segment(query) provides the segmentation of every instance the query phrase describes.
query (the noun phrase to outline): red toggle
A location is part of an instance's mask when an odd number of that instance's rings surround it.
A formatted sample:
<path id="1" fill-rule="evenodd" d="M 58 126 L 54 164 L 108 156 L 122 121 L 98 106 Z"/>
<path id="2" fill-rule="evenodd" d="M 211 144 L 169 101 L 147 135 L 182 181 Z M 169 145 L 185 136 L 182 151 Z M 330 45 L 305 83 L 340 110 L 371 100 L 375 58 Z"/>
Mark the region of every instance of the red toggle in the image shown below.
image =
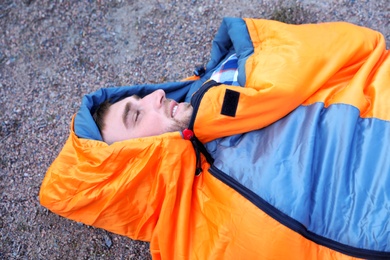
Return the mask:
<path id="1" fill-rule="evenodd" d="M 185 129 L 182 131 L 183 137 L 186 141 L 187 140 L 191 140 L 191 139 L 194 135 L 193 131 L 188 129 Z"/>

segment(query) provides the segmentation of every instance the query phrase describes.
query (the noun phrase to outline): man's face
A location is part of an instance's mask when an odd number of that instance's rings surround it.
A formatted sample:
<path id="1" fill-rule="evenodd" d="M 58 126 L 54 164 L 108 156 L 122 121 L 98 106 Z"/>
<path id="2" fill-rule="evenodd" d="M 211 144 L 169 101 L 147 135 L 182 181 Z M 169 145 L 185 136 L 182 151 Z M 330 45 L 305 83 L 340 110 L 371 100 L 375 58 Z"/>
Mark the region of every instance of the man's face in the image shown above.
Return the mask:
<path id="1" fill-rule="evenodd" d="M 103 140 L 110 144 L 114 142 L 126 140 L 133 138 L 144 137 L 158 135 L 168 132 L 180 131 L 188 127 L 193 110 L 192 106 L 188 103 L 178 103 L 170 99 L 166 99 L 164 90 L 157 90 L 142 98 L 135 96 L 130 96 L 111 105 L 104 118 L 105 127 L 102 131 Z"/>

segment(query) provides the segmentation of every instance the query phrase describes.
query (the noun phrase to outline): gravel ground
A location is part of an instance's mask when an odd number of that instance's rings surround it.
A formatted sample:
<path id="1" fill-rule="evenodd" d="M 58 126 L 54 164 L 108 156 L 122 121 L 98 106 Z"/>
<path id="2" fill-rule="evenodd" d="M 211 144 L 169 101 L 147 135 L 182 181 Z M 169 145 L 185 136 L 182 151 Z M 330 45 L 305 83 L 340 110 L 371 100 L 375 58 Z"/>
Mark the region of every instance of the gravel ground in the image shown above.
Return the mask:
<path id="1" fill-rule="evenodd" d="M 212 39 L 223 16 L 270 18 L 292 23 L 344 20 L 375 29 L 383 33 L 389 47 L 390 39 L 390 0 L 304 0 L 300 1 L 240 0 L 185 0 L 181 1 L 167 0 L 68 0 L 0 0 L 0 168 L 0 259 L 150 259 L 148 244 L 120 236 L 59 217 L 40 206 L 38 199 L 39 188 L 46 170 L 59 152 L 67 138 L 70 120 L 80 104 L 82 95 L 103 87 L 178 80 L 192 74 L 194 66 L 207 63 Z"/>

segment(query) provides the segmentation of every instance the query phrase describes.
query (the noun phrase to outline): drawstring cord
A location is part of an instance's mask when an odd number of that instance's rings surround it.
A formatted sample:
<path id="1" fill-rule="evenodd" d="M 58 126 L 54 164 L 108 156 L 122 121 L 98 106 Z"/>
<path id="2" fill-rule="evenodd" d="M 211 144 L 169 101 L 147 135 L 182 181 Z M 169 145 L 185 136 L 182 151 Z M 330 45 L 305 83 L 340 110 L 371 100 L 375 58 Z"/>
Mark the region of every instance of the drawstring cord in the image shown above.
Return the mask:
<path id="1" fill-rule="evenodd" d="M 190 140 L 195 150 L 196 154 L 196 164 L 197 166 L 195 172 L 195 176 L 198 176 L 203 171 L 201 161 L 201 157 L 200 153 L 199 148 L 195 139 L 196 138 L 191 138 Z"/>
<path id="2" fill-rule="evenodd" d="M 202 167 L 201 158 L 201 152 L 205 156 L 207 161 L 211 164 L 214 161 L 203 145 L 195 136 L 192 130 L 188 129 L 184 129 L 182 132 L 184 140 L 190 140 L 192 144 L 195 151 L 196 157 L 196 165 L 195 176 L 198 176 L 203 171 Z"/>
<path id="3" fill-rule="evenodd" d="M 190 140 L 192 144 L 196 154 L 196 165 L 195 176 L 198 176 L 203 170 L 201 166 L 201 158 L 199 148 L 197 143 L 195 139 L 195 136 L 192 130 L 186 129 L 185 129 L 182 131 L 183 137 L 185 140 Z"/>

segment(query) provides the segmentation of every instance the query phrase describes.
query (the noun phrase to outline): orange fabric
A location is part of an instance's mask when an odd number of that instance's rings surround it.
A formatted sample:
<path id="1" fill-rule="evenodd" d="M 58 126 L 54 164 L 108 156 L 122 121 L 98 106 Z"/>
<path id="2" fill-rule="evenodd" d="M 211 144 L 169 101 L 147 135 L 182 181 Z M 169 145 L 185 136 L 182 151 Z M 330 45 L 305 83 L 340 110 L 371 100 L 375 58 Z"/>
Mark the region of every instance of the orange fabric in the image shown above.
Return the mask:
<path id="1" fill-rule="evenodd" d="M 109 145 L 99 141 L 79 139 L 71 129 L 70 136 L 60 154 L 48 170 L 41 187 L 40 198 L 41 204 L 58 214 L 65 217 L 140 240 L 149 241 L 162 213 L 171 216 L 176 209 L 189 211 L 194 169 L 196 160 L 191 143 L 182 139 L 180 133 L 170 133 L 160 136 L 126 141 Z M 186 218 L 184 214 L 177 218 Z M 177 164 L 171 162 L 182 162 Z"/>
<path id="2" fill-rule="evenodd" d="M 195 180 L 192 204 L 190 227 L 179 230 L 179 235 L 184 236 L 187 240 L 179 240 L 178 247 L 188 248 L 182 256 L 174 254 L 171 241 L 175 241 L 176 234 L 170 234 L 162 240 L 167 242 L 159 245 L 159 249 L 155 249 L 151 243 L 151 251 L 155 259 L 163 259 L 167 255 L 173 259 L 295 259 L 355 259 L 316 244 L 308 240 L 274 220 L 236 192 L 206 172 Z M 168 255 L 160 248 L 167 248 L 172 250 Z M 162 226 L 161 234 L 166 229 Z"/>
<path id="3" fill-rule="evenodd" d="M 50 168 L 42 185 L 40 196 L 42 204 L 59 215 L 136 239 L 151 242 L 150 249 L 154 259 L 205 259 L 209 258 L 242 259 L 266 258 L 271 259 L 318 259 L 353 259 L 344 255 L 324 247 L 317 245 L 278 223 L 236 192 L 207 173 L 208 163 L 203 161 L 204 173 L 194 179 L 193 148 L 188 149 L 189 142 L 174 134 L 169 134 L 162 137 L 153 137 L 109 146 L 102 142 L 79 139 L 72 132 L 60 155 Z M 181 165 L 168 163 L 176 156 L 180 157 Z M 170 148 L 170 153 L 159 154 L 167 144 Z M 147 162 L 140 159 L 149 154 L 153 154 Z"/>
<path id="4" fill-rule="evenodd" d="M 139 240 L 150 241 L 150 248 L 154 259 L 352 259 L 350 257 L 314 243 L 282 225 L 260 210 L 249 201 L 207 172 L 209 165 L 203 159 L 203 172 L 199 177 L 194 177 L 196 157 L 191 142 L 182 139 L 180 133 L 168 133 L 163 135 L 120 142 L 110 145 L 97 141 L 81 139 L 74 134 L 72 121 L 70 135 L 63 149 L 49 169 L 42 184 L 40 198 L 42 205 L 62 216 Z M 284 116 L 299 105 L 319 101 L 329 104 L 333 102 L 347 102 L 363 108 L 363 116 L 382 116 L 386 105 L 370 106 L 370 99 L 383 99 L 376 95 L 378 86 L 389 81 L 389 54 L 384 49 L 383 36 L 371 30 L 342 23 L 294 26 L 271 21 L 246 19 L 256 53 L 248 59 L 246 66 L 247 81 L 245 87 L 223 86 L 211 88 L 204 97 L 195 124 L 195 132 L 203 142 L 218 137 L 252 130 L 268 125 Z M 237 115 L 235 118 L 219 115 L 226 88 L 241 92 Z M 356 104 L 355 96 L 360 96 Z M 352 92 L 354 98 L 348 98 Z"/>
<path id="5" fill-rule="evenodd" d="M 245 19 L 253 42 L 255 53 L 246 61 L 246 81 L 245 88 L 230 86 L 220 86 L 210 89 L 202 100 L 202 108 L 198 113 L 195 125 L 195 133 L 201 141 L 207 142 L 221 136 L 228 136 L 262 128 L 280 119 L 302 104 L 306 105 L 315 102 L 323 102 L 327 105 L 338 103 L 350 104 L 360 109 L 362 116 L 390 120 L 390 114 L 385 112 L 390 110 L 390 104 L 386 99 L 390 90 L 388 83 L 390 79 L 390 62 L 389 51 L 385 49 L 385 40 L 381 34 L 372 30 L 341 22 L 335 23 L 296 25 L 291 25 L 273 21 L 250 19 Z M 220 110 L 224 99 L 225 89 L 230 89 L 240 93 L 239 105 L 235 117 L 221 115 Z M 378 101 L 373 104 L 374 98 Z M 210 129 L 219 129 L 211 132 Z M 377 96 L 379 92 L 384 94 Z"/>
<path id="6" fill-rule="evenodd" d="M 195 75 L 191 76 L 188 77 L 183 79 L 183 81 L 197 80 L 201 78 L 200 77 Z"/>

